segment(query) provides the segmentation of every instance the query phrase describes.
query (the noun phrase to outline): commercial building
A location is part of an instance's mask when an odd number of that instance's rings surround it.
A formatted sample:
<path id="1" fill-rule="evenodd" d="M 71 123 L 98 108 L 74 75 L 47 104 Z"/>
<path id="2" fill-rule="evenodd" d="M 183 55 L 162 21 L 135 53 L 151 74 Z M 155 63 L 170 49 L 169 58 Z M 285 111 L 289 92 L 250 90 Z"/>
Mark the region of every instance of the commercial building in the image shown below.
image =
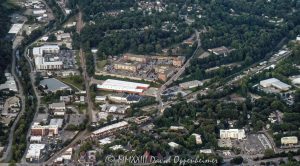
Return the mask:
<path id="1" fill-rule="evenodd" d="M 69 86 L 58 80 L 54 78 L 48 78 L 50 79 L 45 79 L 40 82 L 40 86 L 44 89 L 45 92 L 49 92 L 56 93 L 57 91 L 68 90 L 72 90 Z"/>
<path id="2" fill-rule="evenodd" d="M 220 133 L 220 138 L 223 139 L 244 139 L 246 137 L 245 132 L 245 130 L 243 129 L 234 129 L 222 130 L 221 128 Z"/>
<path id="3" fill-rule="evenodd" d="M 116 94 L 110 94 L 108 97 L 108 99 L 114 102 L 120 103 L 124 103 L 128 104 L 137 103 L 141 100 L 141 96 L 132 94 L 120 93 Z"/>
<path id="4" fill-rule="evenodd" d="M 149 88 L 150 86 L 149 84 L 145 84 L 132 82 L 116 80 L 112 79 L 108 79 L 101 84 L 102 85 L 97 85 L 97 88 L 101 90 L 113 91 L 118 92 L 124 92 L 131 93 L 142 94 L 144 91 L 145 90 Z"/>
<path id="5" fill-rule="evenodd" d="M 281 144 L 284 145 L 294 145 L 298 144 L 298 137 L 294 136 L 290 136 L 288 137 L 282 137 L 281 140 Z"/>
<path id="6" fill-rule="evenodd" d="M 54 125 L 59 126 L 57 127 L 61 129 L 63 125 L 63 119 L 58 119 L 54 118 L 56 119 L 51 119 L 49 125 L 54 126 Z"/>
<path id="7" fill-rule="evenodd" d="M 141 67 L 142 66 L 138 63 L 124 63 L 118 62 L 120 63 L 114 63 L 114 69 L 119 70 L 124 70 L 128 71 L 137 72 Z"/>
<path id="8" fill-rule="evenodd" d="M 111 134 L 119 130 L 121 130 L 125 128 L 129 127 L 129 126 L 128 122 L 124 121 L 123 121 L 110 125 L 103 127 L 93 132 L 92 133 L 92 137 L 106 136 Z"/>
<path id="9" fill-rule="evenodd" d="M 30 143 L 29 148 L 26 155 L 26 160 L 32 162 L 32 161 L 36 161 L 40 160 L 42 154 L 44 149 L 45 149 L 45 144 L 31 144 Z"/>
<path id="10" fill-rule="evenodd" d="M 203 82 L 196 80 L 192 80 L 194 81 L 191 81 L 179 84 L 179 86 L 183 89 L 189 89 L 198 87 L 203 85 Z"/>
<path id="11" fill-rule="evenodd" d="M 56 125 L 47 125 L 43 126 L 38 124 L 39 123 L 35 123 L 31 128 L 31 135 L 34 136 L 50 136 L 57 135 L 58 133 L 58 126 Z"/>
<path id="12" fill-rule="evenodd" d="M 49 108 L 52 112 L 53 110 L 54 115 L 59 116 L 64 116 L 65 114 L 66 107 L 64 102 L 59 102 L 61 103 L 53 103 L 49 105 Z"/>
<path id="13" fill-rule="evenodd" d="M 105 102 L 107 98 L 107 96 L 96 96 L 95 99 L 96 104 L 97 103 L 101 102 Z"/>
<path id="14" fill-rule="evenodd" d="M 194 133 L 191 135 L 195 136 L 196 144 L 202 144 L 202 142 L 201 135 L 199 134 Z"/>
<path id="15" fill-rule="evenodd" d="M 129 61 L 133 61 L 137 62 L 146 63 L 148 61 L 148 57 L 144 55 L 136 55 L 127 53 L 123 55 L 123 59 Z"/>
<path id="16" fill-rule="evenodd" d="M 290 89 L 291 87 L 290 85 L 286 84 L 275 78 L 271 78 L 266 80 L 260 81 L 260 85 L 265 88 L 272 87 L 274 87 L 282 91 L 286 91 Z"/>
<path id="17" fill-rule="evenodd" d="M 40 47 L 34 47 L 33 50 L 33 55 L 36 56 L 41 56 L 45 53 L 59 53 L 60 49 L 58 45 L 44 45 Z"/>
<path id="18" fill-rule="evenodd" d="M 54 54 L 58 54 L 60 50 L 59 46 L 57 45 L 43 45 L 45 46 L 38 47 L 34 47 L 33 49 L 33 53 L 35 64 L 37 70 L 53 70 L 62 69 L 63 67 L 63 63 L 61 59 L 57 56 Z"/>

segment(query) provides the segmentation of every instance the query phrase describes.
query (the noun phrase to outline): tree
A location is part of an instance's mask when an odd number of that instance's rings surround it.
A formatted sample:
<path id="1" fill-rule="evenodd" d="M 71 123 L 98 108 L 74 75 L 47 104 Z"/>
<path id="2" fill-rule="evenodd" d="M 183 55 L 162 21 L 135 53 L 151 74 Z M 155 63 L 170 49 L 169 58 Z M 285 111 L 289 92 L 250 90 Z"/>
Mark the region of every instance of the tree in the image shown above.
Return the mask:
<path id="1" fill-rule="evenodd" d="M 273 149 L 266 149 L 264 153 L 264 157 L 268 158 L 272 157 L 275 153 Z"/>
<path id="2" fill-rule="evenodd" d="M 50 34 L 47 41 L 49 42 L 53 42 L 57 40 L 56 36 L 54 35 L 56 34 Z"/>
<path id="3" fill-rule="evenodd" d="M 234 158 L 229 162 L 232 164 L 238 165 L 243 163 L 243 157 L 239 156 Z"/>

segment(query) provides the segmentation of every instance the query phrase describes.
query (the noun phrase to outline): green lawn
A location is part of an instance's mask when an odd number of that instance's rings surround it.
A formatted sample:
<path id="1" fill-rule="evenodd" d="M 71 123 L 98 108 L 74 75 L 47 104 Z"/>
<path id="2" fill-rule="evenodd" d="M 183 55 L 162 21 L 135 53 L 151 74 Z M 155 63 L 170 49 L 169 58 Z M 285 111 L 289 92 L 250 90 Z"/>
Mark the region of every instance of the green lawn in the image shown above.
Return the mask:
<path id="1" fill-rule="evenodd" d="M 97 63 L 97 69 L 102 70 L 105 66 L 107 64 L 107 60 L 100 60 L 102 61 L 97 61 L 96 65 Z"/>
<path id="2" fill-rule="evenodd" d="M 80 76 L 72 76 L 64 78 L 60 78 L 58 79 L 74 87 L 79 90 L 83 90 L 83 78 Z"/>

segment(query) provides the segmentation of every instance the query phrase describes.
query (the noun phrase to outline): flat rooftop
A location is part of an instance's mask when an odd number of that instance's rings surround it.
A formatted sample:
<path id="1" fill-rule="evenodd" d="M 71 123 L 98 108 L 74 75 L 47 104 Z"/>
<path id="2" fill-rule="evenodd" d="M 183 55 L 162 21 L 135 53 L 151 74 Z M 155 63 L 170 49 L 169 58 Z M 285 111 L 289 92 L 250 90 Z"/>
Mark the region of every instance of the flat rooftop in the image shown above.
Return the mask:
<path id="1" fill-rule="evenodd" d="M 100 85 L 97 85 L 97 88 L 111 90 L 121 91 L 125 91 L 139 93 L 143 92 L 145 88 L 146 89 L 150 87 L 150 85 L 148 84 L 139 83 L 133 82 L 123 81 L 111 79 L 109 79 L 105 81 Z"/>
<path id="2" fill-rule="evenodd" d="M 19 33 L 19 32 L 22 28 L 24 24 L 13 24 L 11 28 L 8 33 L 11 34 L 15 34 Z"/>
<path id="3" fill-rule="evenodd" d="M 70 87 L 62 82 L 54 78 L 48 78 L 50 79 L 45 79 L 40 82 L 40 85 L 45 86 L 43 87 L 47 86 L 48 90 L 52 92 L 55 92 L 59 90 L 63 90 L 70 89 Z"/>

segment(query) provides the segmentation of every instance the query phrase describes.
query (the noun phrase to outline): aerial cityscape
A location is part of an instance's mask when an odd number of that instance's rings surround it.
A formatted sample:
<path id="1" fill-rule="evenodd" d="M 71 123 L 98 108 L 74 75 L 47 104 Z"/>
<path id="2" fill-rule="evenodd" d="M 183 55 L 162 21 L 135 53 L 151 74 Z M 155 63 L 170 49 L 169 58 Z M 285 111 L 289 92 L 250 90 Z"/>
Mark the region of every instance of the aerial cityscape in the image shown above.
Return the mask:
<path id="1" fill-rule="evenodd" d="M 80 166 L 125 165 L 191 165 L 228 166 L 235 165 L 258 166 L 300 166 L 300 61 L 300 1 L 294 0 L 0 0 L 0 166 Z"/>

